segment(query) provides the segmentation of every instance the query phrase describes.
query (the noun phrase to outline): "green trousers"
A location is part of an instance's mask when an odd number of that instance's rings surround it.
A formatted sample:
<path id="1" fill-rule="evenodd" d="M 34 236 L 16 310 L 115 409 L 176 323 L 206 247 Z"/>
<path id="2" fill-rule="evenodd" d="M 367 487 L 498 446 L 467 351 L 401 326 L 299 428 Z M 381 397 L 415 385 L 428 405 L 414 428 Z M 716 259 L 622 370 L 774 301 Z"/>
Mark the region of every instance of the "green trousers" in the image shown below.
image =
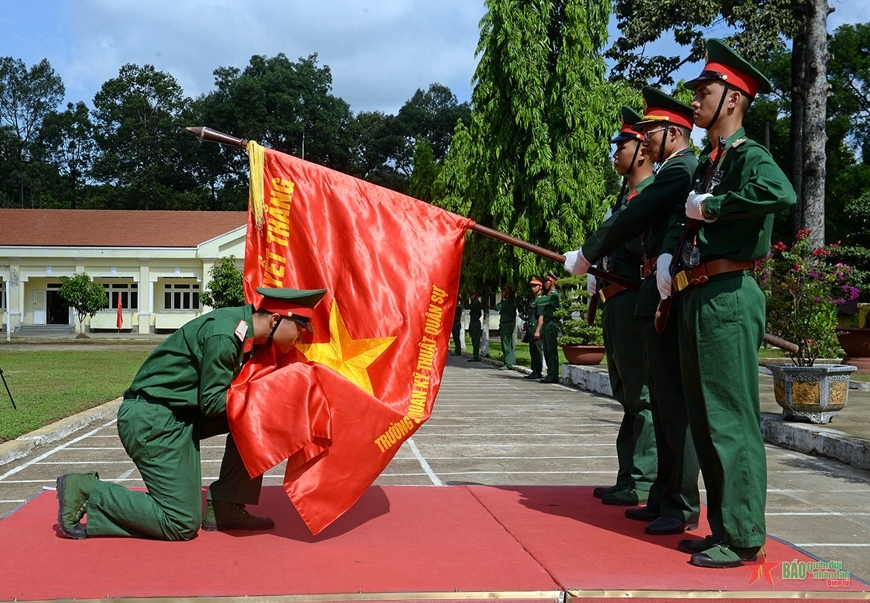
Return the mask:
<path id="1" fill-rule="evenodd" d="M 500 322 L 499 327 L 500 339 L 504 357 L 504 365 L 508 368 L 512 368 L 515 362 L 515 350 L 514 333 L 516 324 L 514 319 L 508 323 Z"/>
<path id="2" fill-rule="evenodd" d="M 543 358 L 547 367 L 547 377 L 541 381 L 552 383 L 558 383 L 560 374 L 557 339 L 558 339 L 558 327 L 555 321 L 546 322 L 546 319 L 541 329 L 541 342 Z"/>
<path id="3" fill-rule="evenodd" d="M 473 358 L 477 361 L 479 358 L 482 329 L 480 321 L 471 321 L 468 329 L 471 341 Z"/>
<path id="4" fill-rule="evenodd" d="M 613 395 L 623 408 L 623 416 L 617 436 L 616 443 L 618 466 L 616 485 L 644 491 L 650 490 L 657 474 L 656 435 L 654 431 L 642 342 L 642 323 L 633 318 L 638 293 L 626 291 L 611 298 L 604 304 L 602 318 L 608 373 Z"/>
<path id="5" fill-rule="evenodd" d="M 542 338 L 537 339 L 534 337 L 535 325 L 527 323 L 526 328 L 529 329 L 529 337 L 530 367 L 533 374 L 541 375 L 543 368 L 543 355 Z"/>
<path id="6" fill-rule="evenodd" d="M 678 518 L 685 522 L 696 522 L 700 515 L 700 496 L 698 488 L 699 466 L 689 426 L 688 411 L 683 391 L 678 340 L 679 298 L 672 303 L 670 317 L 662 334 L 656 332 L 653 317 L 642 317 L 643 328 L 644 358 L 647 369 L 653 425 L 655 431 L 658 474 L 651 490 L 647 506 L 660 515 Z"/>
<path id="7" fill-rule="evenodd" d="M 767 479 L 766 456 L 761 431 L 758 371 L 758 354 L 765 328 L 765 298 L 752 276 L 740 272 L 713 277 L 705 284 L 682 291 L 679 336 L 681 368 L 691 430 L 706 490 L 708 519 L 714 538 L 728 545 L 743 547 L 763 546 L 766 538 L 765 513 Z"/>
<path id="8" fill-rule="evenodd" d="M 227 417 L 205 418 L 195 412 L 177 413 L 165 405 L 137 398 L 124 400 L 118 411 L 118 431 L 122 443 L 138 469 L 148 491 L 132 491 L 117 483 L 98 480 L 91 490 L 87 508 L 87 536 L 113 536 L 146 537 L 164 540 L 189 540 L 197 534 L 202 520 L 202 497 L 200 455 L 200 440 L 222 433 L 228 433 Z M 258 503 L 263 476 L 251 479 L 246 470 L 231 435 L 228 436 L 218 480 L 211 484 L 208 496 L 212 500 L 249 504 Z"/>

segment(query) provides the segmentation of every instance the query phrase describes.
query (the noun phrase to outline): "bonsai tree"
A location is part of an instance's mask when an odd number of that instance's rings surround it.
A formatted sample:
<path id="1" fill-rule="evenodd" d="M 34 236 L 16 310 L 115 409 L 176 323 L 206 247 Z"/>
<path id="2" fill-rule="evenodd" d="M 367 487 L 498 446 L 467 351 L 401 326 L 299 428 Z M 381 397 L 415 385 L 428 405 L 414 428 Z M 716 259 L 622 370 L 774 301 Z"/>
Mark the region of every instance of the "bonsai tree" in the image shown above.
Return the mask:
<path id="1" fill-rule="evenodd" d="M 86 315 L 92 317 L 100 310 L 109 306 L 108 296 L 102 284 L 92 281 L 87 273 L 82 273 L 67 277 L 61 277 L 62 284 L 59 292 L 62 299 L 77 312 L 79 323 L 79 332 L 83 334 L 83 321 Z"/>
<path id="2" fill-rule="evenodd" d="M 200 296 L 201 302 L 215 309 L 226 307 L 235 307 L 245 305 L 242 273 L 236 266 L 234 254 L 228 257 L 224 257 L 209 270 L 211 278 L 207 286 Z"/>
<path id="3" fill-rule="evenodd" d="M 587 323 L 587 311 L 589 300 L 586 285 L 586 276 L 572 276 L 558 280 L 557 286 L 561 293 L 561 308 L 555 313 L 561 324 L 561 335 L 558 339 L 558 343 L 563 346 L 582 345 L 590 345 L 599 346 L 604 344 L 603 331 L 601 324 L 601 312 L 596 312 L 595 320 L 592 326 Z"/>

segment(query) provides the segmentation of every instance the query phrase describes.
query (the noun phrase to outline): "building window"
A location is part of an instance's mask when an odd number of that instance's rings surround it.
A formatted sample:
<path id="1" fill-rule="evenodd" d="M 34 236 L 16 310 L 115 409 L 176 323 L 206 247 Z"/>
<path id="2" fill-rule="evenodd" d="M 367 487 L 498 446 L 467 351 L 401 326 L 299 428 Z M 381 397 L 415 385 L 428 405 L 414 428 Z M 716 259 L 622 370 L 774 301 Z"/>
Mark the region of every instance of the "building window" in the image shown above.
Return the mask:
<path id="1" fill-rule="evenodd" d="M 199 295 L 199 284 L 166 284 L 164 288 L 164 309 L 169 310 L 188 310 L 200 308 Z"/>
<path id="2" fill-rule="evenodd" d="M 107 293 L 109 304 L 108 309 L 116 310 L 118 306 L 118 295 L 120 292 L 122 309 L 127 310 L 138 310 L 138 283 L 108 283 L 104 282 L 103 286 Z"/>

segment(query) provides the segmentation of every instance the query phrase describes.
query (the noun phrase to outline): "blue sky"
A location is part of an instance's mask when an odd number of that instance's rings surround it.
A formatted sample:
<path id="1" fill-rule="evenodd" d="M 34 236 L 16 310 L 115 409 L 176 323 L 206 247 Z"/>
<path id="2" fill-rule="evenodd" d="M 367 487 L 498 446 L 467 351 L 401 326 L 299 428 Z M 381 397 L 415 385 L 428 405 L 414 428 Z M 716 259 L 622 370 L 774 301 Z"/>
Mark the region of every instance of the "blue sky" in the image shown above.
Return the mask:
<path id="1" fill-rule="evenodd" d="M 347 101 L 354 112 L 378 110 L 393 114 L 418 90 L 436 81 L 451 88 L 460 101 L 469 100 L 479 32 L 478 24 L 485 11 L 483 2 L 474 0 L 304 0 L 6 0 L 0 13 L 0 55 L 22 59 L 28 67 L 46 57 L 63 79 L 69 100 L 90 102 L 102 83 L 117 75 L 122 64 L 150 64 L 173 75 L 189 97 L 205 93 L 213 88 L 213 69 L 223 66 L 245 67 L 253 55 L 273 56 L 283 51 L 293 61 L 317 52 L 320 65 L 329 65 L 333 76 L 333 93 Z M 828 0 L 835 11 L 829 18 L 829 31 L 843 23 L 870 23 L 870 3 L 865 0 Z M 688 65 L 677 77 L 693 78 L 700 66 Z"/>

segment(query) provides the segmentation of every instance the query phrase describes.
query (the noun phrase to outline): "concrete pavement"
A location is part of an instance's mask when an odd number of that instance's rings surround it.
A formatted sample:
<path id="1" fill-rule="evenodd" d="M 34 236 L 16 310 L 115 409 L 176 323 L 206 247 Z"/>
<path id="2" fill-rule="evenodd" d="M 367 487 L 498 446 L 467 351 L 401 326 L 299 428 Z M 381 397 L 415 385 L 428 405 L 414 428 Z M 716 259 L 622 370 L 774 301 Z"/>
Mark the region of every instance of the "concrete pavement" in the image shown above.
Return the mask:
<path id="1" fill-rule="evenodd" d="M 498 371 L 492 362 L 473 363 L 450 356 L 432 418 L 403 447 L 378 480 L 378 484 L 602 485 L 610 485 L 616 473 L 615 439 L 621 417 L 621 408 L 608 396 L 565 385 L 543 384 L 523 379 L 520 371 Z M 766 446 L 769 476 L 767 514 L 769 535 L 789 541 L 821 559 L 842 562 L 843 569 L 865 579 L 870 577 L 870 517 L 866 503 L 870 488 L 870 472 L 859 467 L 866 459 L 867 432 L 870 416 L 870 392 L 850 390 L 848 407 L 829 427 L 792 423 L 775 427 L 778 413 L 769 377 L 762 376 L 762 407 L 767 437 L 773 432 L 789 433 L 793 442 L 815 441 L 821 452 L 839 454 L 831 442 L 842 441 L 856 450 L 863 445 L 864 461 L 857 454 L 850 456 L 853 466 L 835 459 L 812 456 L 773 445 Z M 121 447 L 114 423 L 118 400 L 0 446 L 0 518 L 46 487 L 52 488 L 58 475 L 73 471 L 98 470 L 101 477 L 135 487 L 143 485 L 135 468 Z M 215 480 L 223 445 L 221 437 L 203 442 L 203 484 Z M 284 469 L 280 466 L 266 473 L 266 485 L 280 485 Z M 604 374 L 603 366 L 585 370 L 590 382 Z M 47 527 L 56 520 L 47 516 Z"/>

